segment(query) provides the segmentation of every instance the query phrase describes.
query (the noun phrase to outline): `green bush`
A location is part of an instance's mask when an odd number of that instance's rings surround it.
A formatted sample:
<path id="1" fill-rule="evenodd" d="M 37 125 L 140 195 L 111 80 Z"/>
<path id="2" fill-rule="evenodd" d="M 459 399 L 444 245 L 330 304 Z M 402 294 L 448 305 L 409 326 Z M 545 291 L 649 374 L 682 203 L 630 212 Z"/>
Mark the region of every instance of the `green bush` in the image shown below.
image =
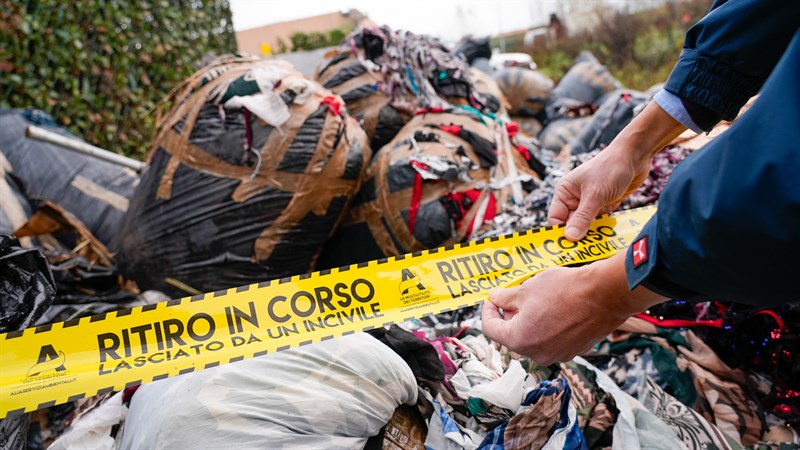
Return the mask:
<path id="1" fill-rule="evenodd" d="M 565 38 L 535 47 L 511 47 L 507 51 L 524 51 L 531 54 L 540 71 L 557 81 L 568 70 L 574 57 L 584 50 L 592 52 L 624 86 L 632 89 L 645 90 L 654 84 L 664 82 L 679 57 L 685 34 L 689 27 L 702 17 L 711 5 L 711 0 L 686 0 L 679 2 L 668 2 L 660 7 L 630 14 L 626 12 L 598 6 L 596 13 L 599 20 L 596 29 L 571 34 Z"/>
<path id="2" fill-rule="evenodd" d="M 313 32 L 309 33 L 301 32 L 295 32 L 290 37 L 292 45 L 292 51 L 303 51 L 312 50 L 320 48 L 330 47 L 339 45 L 352 30 L 343 28 L 337 28 L 324 33 L 320 32 Z M 279 51 L 280 54 L 285 51 Z M 281 41 L 278 44 L 280 47 Z"/>
<path id="3" fill-rule="evenodd" d="M 153 108 L 179 81 L 193 73 L 199 62 L 210 54 L 230 53 L 236 49 L 228 0 L 177 1 L 161 0 L 132 1 L 84 0 L 69 2 L 57 0 L 0 0 L 0 106 L 7 108 L 39 108 L 51 114 L 55 120 L 86 140 L 107 149 L 141 159 L 147 153 L 154 126 Z"/>

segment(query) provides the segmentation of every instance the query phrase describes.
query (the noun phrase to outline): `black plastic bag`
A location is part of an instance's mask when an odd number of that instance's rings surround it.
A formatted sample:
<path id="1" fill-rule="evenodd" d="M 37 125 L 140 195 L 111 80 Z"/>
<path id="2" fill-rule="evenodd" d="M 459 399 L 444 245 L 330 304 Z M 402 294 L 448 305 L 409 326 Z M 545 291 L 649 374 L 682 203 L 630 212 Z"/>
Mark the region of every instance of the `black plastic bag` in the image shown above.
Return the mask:
<path id="1" fill-rule="evenodd" d="M 582 103 L 597 104 L 603 95 L 623 87 L 621 83 L 615 79 L 606 66 L 602 65 L 591 53 L 583 52 L 574 60 L 573 65 L 553 90 L 552 94 L 553 98 L 568 98 Z"/>
<path id="2" fill-rule="evenodd" d="M 220 61 L 195 74 L 176 90 L 173 106 L 160 125 L 148 166 L 121 225 L 118 260 L 120 272 L 142 290 L 159 290 L 173 297 L 228 288 L 308 272 L 315 260 L 357 189 L 371 155 L 364 132 L 346 112 L 341 99 L 288 66 L 265 60 L 223 57 Z M 271 92 L 287 107 L 289 119 L 275 127 L 246 109 L 218 104 L 215 93 L 226 96 L 238 85 L 263 71 L 275 71 L 280 78 Z M 200 87 L 195 83 L 200 79 L 209 80 Z M 251 97 L 238 90 L 238 97 Z"/>
<path id="3" fill-rule="evenodd" d="M 32 326 L 50 305 L 55 291 L 55 284 L 46 260 L 37 250 L 21 248 L 17 239 L 7 235 L 0 235 L 0 332 L 16 331 Z M 30 414 L 24 414 L 0 420 L 0 450 L 25 448 Z"/>
<path id="4" fill-rule="evenodd" d="M 647 101 L 647 97 L 642 93 L 634 91 L 621 90 L 605 96 L 607 98 L 593 115 L 588 124 L 584 126 L 580 133 L 569 142 L 569 147 L 572 154 L 586 153 L 609 144 L 633 118 L 635 109 Z"/>
<path id="5" fill-rule="evenodd" d="M 20 248 L 18 239 L 7 235 L 0 235 L 0 333 L 19 330 L 33 326 L 38 318 L 45 312 L 50 305 L 55 294 L 55 281 L 44 256 L 35 249 Z"/>
<path id="6" fill-rule="evenodd" d="M 455 51 L 455 55 L 462 57 L 471 66 L 475 59 L 480 58 L 491 58 L 492 54 L 489 37 L 477 38 L 467 37 L 458 47 Z"/>
<path id="7" fill-rule="evenodd" d="M 73 213 L 105 245 L 110 245 L 117 234 L 119 224 L 135 188 L 138 178 L 132 170 L 60 147 L 56 145 L 25 137 L 26 130 L 29 125 L 36 125 L 58 134 L 79 139 L 62 128 L 54 126 L 47 114 L 36 110 L 0 110 L 0 147 L 25 195 L 30 200 L 48 200 Z"/>

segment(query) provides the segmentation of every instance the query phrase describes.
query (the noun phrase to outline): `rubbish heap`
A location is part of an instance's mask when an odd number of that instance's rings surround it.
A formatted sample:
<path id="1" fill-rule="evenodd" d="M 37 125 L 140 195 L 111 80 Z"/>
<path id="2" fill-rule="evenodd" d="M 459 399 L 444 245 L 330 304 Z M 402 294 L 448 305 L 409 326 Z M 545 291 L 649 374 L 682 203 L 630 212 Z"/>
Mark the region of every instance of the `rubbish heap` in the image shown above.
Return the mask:
<path id="1" fill-rule="evenodd" d="M 52 192 L 39 187 L 50 173 L 22 158 L 37 149 L 16 130 L 14 140 L 0 141 L 0 233 L 15 233 L 21 241 L 0 236 L 0 271 L 3 275 L 0 330 L 7 331 L 204 292 L 542 226 L 558 178 L 602 150 L 653 95 L 624 89 L 592 55 L 582 54 L 557 85 L 531 69 L 507 68 L 495 74 L 479 72 L 434 39 L 381 27 L 357 29 L 320 65 L 312 82 L 284 63 L 245 57 L 222 57 L 186 80 L 164 101 L 146 171 L 139 177 L 112 167 L 76 169 Z M 800 304 L 764 310 L 721 302 L 689 303 L 677 298 L 633 317 L 590 351 L 572 361 L 543 367 L 483 337 L 478 308 L 457 310 L 108 393 L 0 421 L 0 441 L 29 448 L 129 448 L 245 446 L 390 449 L 641 448 L 789 449 L 800 442 L 792 427 L 800 426 Z M 686 133 L 657 154 L 646 183 L 621 206 L 627 209 L 655 203 L 674 166 L 730 125 L 722 122 L 709 136 Z M 44 123 L 38 112 L 0 112 L 0 121 Z M 36 277 L 35 290 L 21 292 L 23 277 Z M 56 149 L 51 159 L 62 155 L 66 164 L 78 164 L 75 156 Z M 466 46 L 465 58 L 486 53 Z"/>

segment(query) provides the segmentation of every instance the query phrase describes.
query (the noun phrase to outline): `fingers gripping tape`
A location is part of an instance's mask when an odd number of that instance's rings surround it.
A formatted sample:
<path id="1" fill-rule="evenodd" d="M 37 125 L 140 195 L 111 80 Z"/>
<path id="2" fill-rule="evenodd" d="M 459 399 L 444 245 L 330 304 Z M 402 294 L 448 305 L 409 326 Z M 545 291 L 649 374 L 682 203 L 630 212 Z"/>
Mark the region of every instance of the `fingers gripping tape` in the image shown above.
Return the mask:
<path id="1" fill-rule="evenodd" d="M 545 268 L 593 261 L 605 258 L 627 247 L 655 211 L 655 206 L 604 216 L 595 221 L 584 239 L 576 243 L 564 239 L 562 225 L 441 248 L 204 294 L 0 335 L 0 418 L 6 417 L 94 395 L 264 355 L 428 315 L 440 313 L 481 303 L 491 288 L 515 286 Z"/>

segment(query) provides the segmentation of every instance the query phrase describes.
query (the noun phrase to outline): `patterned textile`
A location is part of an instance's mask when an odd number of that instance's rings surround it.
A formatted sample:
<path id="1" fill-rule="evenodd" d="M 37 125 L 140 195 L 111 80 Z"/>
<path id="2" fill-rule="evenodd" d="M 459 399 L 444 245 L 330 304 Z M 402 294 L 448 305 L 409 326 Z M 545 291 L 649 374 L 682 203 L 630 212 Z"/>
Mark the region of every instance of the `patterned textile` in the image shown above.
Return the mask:
<path id="1" fill-rule="evenodd" d="M 572 394 L 569 384 L 562 377 L 551 381 L 541 381 L 538 387 L 527 394 L 520 412 L 505 424 L 499 426 L 489 433 L 478 448 L 489 450 L 543 448 L 584 449 L 588 448 L 578 423 L 576 410 L 570 402 Z"/>

